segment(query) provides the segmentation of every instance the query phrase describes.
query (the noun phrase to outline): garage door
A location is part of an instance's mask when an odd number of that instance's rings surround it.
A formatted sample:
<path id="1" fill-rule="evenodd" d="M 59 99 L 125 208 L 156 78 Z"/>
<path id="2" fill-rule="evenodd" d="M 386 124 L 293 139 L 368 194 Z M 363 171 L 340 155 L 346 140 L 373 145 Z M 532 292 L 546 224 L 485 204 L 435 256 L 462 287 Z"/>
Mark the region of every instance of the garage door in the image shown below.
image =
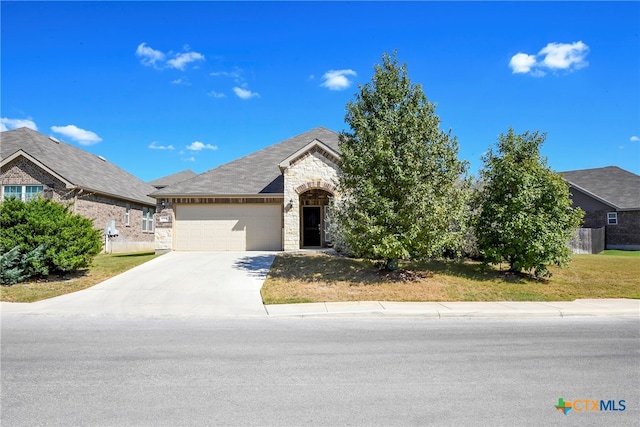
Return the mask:
<path id="1" fill-rule="evenodd" d="M 280 205 L 229 204 L 204 205 L 176 205 L 175 250 L 185 250 L 202 251 L 206 250 L 221 251 L 267 250 L 282 250 L 282 214 Z"/>

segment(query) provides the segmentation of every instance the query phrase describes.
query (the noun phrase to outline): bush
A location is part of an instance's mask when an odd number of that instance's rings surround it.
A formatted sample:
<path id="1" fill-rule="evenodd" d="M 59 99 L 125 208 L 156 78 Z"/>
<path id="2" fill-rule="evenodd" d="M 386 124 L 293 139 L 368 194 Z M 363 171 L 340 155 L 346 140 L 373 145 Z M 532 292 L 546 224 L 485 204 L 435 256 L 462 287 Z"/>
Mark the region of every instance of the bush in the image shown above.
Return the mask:
<path id="1" fill-rule="evenodd" d="M 25 280 L 31 277 L 36 276 L 47 275 L 49 270 L 46 264 L 45 248 L 44 244 L 39 246 L 26 254 L 21 254 L 20 247 L 16 246 L 7 252 L 0 255 L 0 285 L 11 285 Z"/>
<path id="2" fill-rule="evenodd" d="M 0 252 L 14 260 L 17 255 L 11 251 L 17 250 L 20 257 L 20 261 L 28 277 L 53 273 L 66 273 L 90 266 L 94 256 L 102 250 L 101 231 L 94 229 L 91 220 L 70 212 L 69 207 L 44 198 L 36 198 L 26 203 L 16 199 L 7 200 L 0 203 L 0 221 L 2 225 L 0 232 Z"/>

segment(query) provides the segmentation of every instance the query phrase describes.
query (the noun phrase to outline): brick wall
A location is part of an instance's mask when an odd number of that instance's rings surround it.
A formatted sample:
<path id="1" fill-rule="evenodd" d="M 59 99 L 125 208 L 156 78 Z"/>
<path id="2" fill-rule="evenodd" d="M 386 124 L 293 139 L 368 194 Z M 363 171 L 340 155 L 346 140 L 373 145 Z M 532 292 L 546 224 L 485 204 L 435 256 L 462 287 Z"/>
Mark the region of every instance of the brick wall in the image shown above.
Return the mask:
<path id="1" fill-rule="evenodd" d="M 583 227 L 588 228 L 596 228 L 605 227 L 606 249 L 625 249 L 640 250 L 640 211 L 625 211 L 617 212 L 618 225 L 607 225 L 607 213 L 615 211 L 612 209 L 585 212 Z"/>
<path id="2" fill-rule="evenodd" d="M 43 185 L 45 189 L 45 196 L 51 196 L 53 201 L 64 203 L 72 203 L 71 211 L 93 220 L 95 228 L 103 231 L 111 219 L 116 220 L 116 227 L 120 234 L 117 238 L 113 238 L 114 246 L 123 248 L 132 247 L 142 248 L 146 250 L 153 248 L 154 232 L 142 232 L 142 211 L 143 205 L 106 196 L 66 188 L 63 182 L 45 171 L 24 157 L 18 157 L 3 167 L 1 173 L 2 185 Z M 130 208 L 130 217 L 129 226 L 125 225 L 125 212 L 128 204 Z"/>

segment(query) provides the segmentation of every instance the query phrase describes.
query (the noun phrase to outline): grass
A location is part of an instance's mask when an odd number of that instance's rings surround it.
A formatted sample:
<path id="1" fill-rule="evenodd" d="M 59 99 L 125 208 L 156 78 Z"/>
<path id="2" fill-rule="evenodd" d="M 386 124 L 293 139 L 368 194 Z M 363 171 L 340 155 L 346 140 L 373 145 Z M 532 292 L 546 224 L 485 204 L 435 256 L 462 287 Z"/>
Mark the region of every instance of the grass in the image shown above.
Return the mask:
<path id="1" fill-rule="evenodd" d="M 523 274 L 508 274 L 506 265 L 486 269 L 478 262 L 433 261 L 422 263 L 401 263 L 402 272 L 393 274 L 382 273 L 371 263 L 366 261 L 323 254 L 303 255 L 280 254 L 276 258 L 262 289 L 262 296 L 265 304 L 313 302 L 364 301 L 567 301 L 582 298 L 640 298 L 640 252 L 607 251 L 598 255 L 575 255 L 567 268 L 551 267 L 553 275 L 550 280 L 539 280 Z"/>
<path id="2" fill-rule="evenodd" d="M 0 286 L 0 301 L 15 302 L 33 302 L 85 289 L 95 285 L 107 279 L 157 257 L 153 252 L 138 252 L 140 253 L 116 254 L 100 254 L 95 257 L 93 264 L 90 268 L 73 273 L 63 277 L 51 276 L 35 281 L 18 284 L 11 286 Z"/>

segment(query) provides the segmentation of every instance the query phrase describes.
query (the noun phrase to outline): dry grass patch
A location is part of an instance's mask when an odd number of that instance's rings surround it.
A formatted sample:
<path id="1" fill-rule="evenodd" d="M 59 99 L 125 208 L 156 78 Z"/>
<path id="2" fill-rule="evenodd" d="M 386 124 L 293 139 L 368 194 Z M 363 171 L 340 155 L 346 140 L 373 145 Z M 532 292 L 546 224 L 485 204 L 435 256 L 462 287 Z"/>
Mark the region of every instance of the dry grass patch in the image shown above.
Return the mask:
<path id="1" fill-rule="evenodd" d="M 93 264 L 89 269 L 83 270 L 64 276 L 53 275 L 34 281 L 8 286 L 0 286 L 0 301 L 15 302 L 33 302 L 81 290 L 88 288 L 156 257 L 153 252 L 144 252 L 142 253 L 118 254 L 100 254 L 95 257 Z"/>
<path id="2" fill-rule="evenodd" d="M 371 262 L 323 254 L 282 254 L 277 256 L 262 289 L 263 300 L 267 304 L 310 302 L 367 301 L 546 301 L 573 300 L 579 298 L 640 298 L 640 257 L 625 255 L 576 255 L 567 269 L 552 268 L 553 276 L 550 280 L 539 280 L 523 274 L 510 274 L 505 266 L 484 269 L 478 262 L 433 261 L 422 263 L 400 263 L 401 272 L 391 274 L 379 271 Z"/>

